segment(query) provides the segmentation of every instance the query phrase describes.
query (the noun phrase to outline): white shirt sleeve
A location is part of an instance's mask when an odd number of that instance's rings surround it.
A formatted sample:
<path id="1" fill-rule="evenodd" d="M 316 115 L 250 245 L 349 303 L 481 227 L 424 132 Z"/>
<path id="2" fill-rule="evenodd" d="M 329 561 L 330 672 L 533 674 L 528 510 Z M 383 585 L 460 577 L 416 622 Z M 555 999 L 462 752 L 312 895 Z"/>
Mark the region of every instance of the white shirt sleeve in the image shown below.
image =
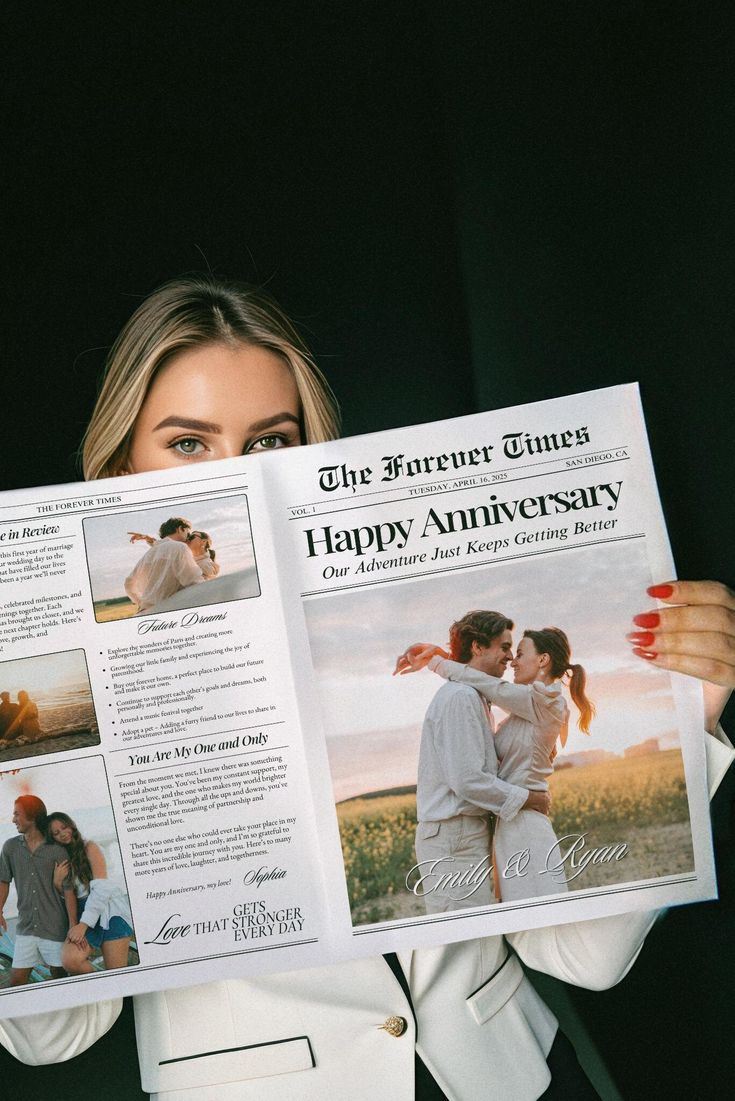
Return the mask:
<path id="1" fill-rule="evenodd" d="M 89 894 L 82 913 L 77 920 L 91 928 L 99 921 L 104 929 L 109 928 L 112 917 L 117 916 L 123 918 L 128 924 L 132 926 L 132 917 L 126 895 L 118 883 L 110 879 L 93 879 L 89 886 Z"/>
<path id="2" fill-rule="evenodd" d="M 174 573 L 182 588 L 206 580 L 204 573 L 186 545 L 187 544 L 176 544 L 177 548 L 172 564 Z"/>
<path id="3" fill-rule="evenodd" d="M 215 577 L 219 574 L 219 568 L 216 562 L 215 563 L 207 553 L 203 557 L 194 559 L 205 580 L 209 580 Z"/>
<path id="4" fill-rule="evenodd" d="M 461 663 L 435 656 L 429 663 L 429 668 L 445 679 L 471 686 L 490 702 L 495 704 L 505 711 L 523 718 L 537 726 L 557 725 L 561 720 L 566 709 L 559 688 L 551 686 L 546 686 L 540 681 L 530 685 L 520 685 L 490 675 Z"/>
<path id="5" fill-rule="evenodd" d="M 86 1050 L 110 1029 L 121 1012 L 122 998 L 14 1019 L 0 1020 L 0 1043 L 18 1060 L 29 1065 L 51 1064 L 68 1060 Z"/>
<path id="6" fill-rule="evenodd" d="M 501 780 L 486 767 L 485 742 L 487 723 L 479 697 L 474 693 L 461 693 L 450 698 L 444 707 L 440 722 L 435 722 L 434 745 L 446 783 L 459 797 L 504 819 L 513 818 L 525 803 L 528 796 L 527 790 Z"/>

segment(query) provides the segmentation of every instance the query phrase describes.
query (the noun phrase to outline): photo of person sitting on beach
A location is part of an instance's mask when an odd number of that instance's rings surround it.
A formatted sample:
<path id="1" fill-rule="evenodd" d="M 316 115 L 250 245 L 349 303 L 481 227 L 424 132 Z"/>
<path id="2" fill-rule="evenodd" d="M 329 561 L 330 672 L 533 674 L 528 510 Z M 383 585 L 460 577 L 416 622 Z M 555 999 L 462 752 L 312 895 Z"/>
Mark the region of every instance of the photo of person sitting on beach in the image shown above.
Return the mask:
<path id="1" fill-rule="evenodd" d="M 3 738 L 8 742 L 16 740 L 18 745 L 23 745 L 42 736 L 37 705 L 29 696 L 25 690 L 18 690 L 16 704 L 10 703 L 10 693 L 6 691 L 0 693 L 0 742 Z"/>
<path id="2" fill-rule="evenodd" d="M 12 660 L 0 664 L 0 763 L 26 757 L 71 750 L 99 744 L 99 734 L 84 650 L 79 649 Z"/>

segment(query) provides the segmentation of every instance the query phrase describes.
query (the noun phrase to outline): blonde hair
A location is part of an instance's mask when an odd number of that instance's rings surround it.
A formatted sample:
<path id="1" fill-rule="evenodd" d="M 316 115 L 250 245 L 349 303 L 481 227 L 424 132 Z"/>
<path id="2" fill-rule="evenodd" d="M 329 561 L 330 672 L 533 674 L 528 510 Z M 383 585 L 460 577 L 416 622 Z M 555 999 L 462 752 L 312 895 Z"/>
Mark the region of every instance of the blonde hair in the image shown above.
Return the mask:
<path id="1" fill-rule="evenodd" d="M 292 372 L 301 401 L 303 434 L 306 444 L 333 439 L 339 434 L 339 413 L 332 391 L 289 319 L 270 297 L 248 285 L 207 276 L 173 279 L 148 296 L 129 319 L 110 350 L 101 389 L 82 446 L 83 473 L 86 480 L 118 475 L 125 471 L 134 425 L 157 372 L 168 359 L 181 350 L 199 346 L 242 343 L 266 348 L 280 357 Z"/>

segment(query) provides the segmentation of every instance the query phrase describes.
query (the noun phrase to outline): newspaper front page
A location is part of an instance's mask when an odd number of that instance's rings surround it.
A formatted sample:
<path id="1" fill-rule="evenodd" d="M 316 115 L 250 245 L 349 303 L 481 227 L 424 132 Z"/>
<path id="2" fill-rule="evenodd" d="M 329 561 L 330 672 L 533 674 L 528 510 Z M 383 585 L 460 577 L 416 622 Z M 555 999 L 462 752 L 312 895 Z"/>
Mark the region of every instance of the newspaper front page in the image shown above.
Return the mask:
<path id="1" fill-rule="evenodd" d="M 4 494 L 0 500 L 0 835 L 5 928 L 0 928 L 0 1016 L 13 1016 L 127 993 L 301 967 L 385 951 L 714 897 L 699 690 L 632 657 L 624 637 L 649 585 L 674 575 L 636 388 L 630 386 L 253 458 L 78 485 Z M 447 653 L 450 628 L 471 613 L 497 613 L 504 625 L 497 635 L 410 674 L 393 676 L 397 659 L 413 643 L 434 643 Z M 547 628 L 571 644 L 568 666 L 582 665 L 594 714 L 579 730 L 569 668 L 553 678 L 536 661 Z M 25 985 L 9 986 L 12 969 L 37 936 L 47 946 Z M 85 974 L 71 969 L 67 937 L 91 949 Z M 527 802 L 549 789 L 549 815 Z"/>

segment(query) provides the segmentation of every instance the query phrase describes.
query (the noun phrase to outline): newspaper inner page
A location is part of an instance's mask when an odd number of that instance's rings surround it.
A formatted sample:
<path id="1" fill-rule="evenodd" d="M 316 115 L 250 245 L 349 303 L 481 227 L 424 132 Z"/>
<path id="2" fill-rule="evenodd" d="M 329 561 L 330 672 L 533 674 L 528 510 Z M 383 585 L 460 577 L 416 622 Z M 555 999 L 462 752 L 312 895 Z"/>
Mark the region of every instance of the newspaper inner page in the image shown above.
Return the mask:
<path id="1" fill-rule="evenodd" d="M 10 882 L 0 934 L 0 1014 L 9 1016 L 144 990 L 306 965 L 328 953 L 321 944 L 329 925 L 307 760 L 309 736 L 324 744 L 317 729 L 302 733 L 277 570 L 280 548 L 273 546 L 261 479 L 265 462 L 238 460 L 179 471 L 3 495 L 0 514 L 0 881 Z M 53 884 L 54 870 L 66 862 L 67 880 Z M 51 816 L 35 830 L 39 807 Z M 16 972 L 23 985 L 10 986 Z"/>
<path id="2" fill-rule="evenodd" d="M 401 943 L 421 945 L 711 897 L 715 892 L 705 775 L 700 691 L 695 682 L 660 671 L 634 656 L 624 637 L 647 600 L 646 587 L 675 577 L 636 386 L 626 386 L 311 448 L 304 456 L 287 455 L 277 489 L 282 542 L 292 555 L 291 571 L 299 580 L 325 729 L 343 859 L 343 906 L 351 924 L 353 952 L 384 952 Z M 435 658 L 424 671 L 392 676 L 398 658 L 412 643 L 437 643 L 456 660 Z M 551 793 L 550 815 L 527 806 L 528 791 Z"/>

